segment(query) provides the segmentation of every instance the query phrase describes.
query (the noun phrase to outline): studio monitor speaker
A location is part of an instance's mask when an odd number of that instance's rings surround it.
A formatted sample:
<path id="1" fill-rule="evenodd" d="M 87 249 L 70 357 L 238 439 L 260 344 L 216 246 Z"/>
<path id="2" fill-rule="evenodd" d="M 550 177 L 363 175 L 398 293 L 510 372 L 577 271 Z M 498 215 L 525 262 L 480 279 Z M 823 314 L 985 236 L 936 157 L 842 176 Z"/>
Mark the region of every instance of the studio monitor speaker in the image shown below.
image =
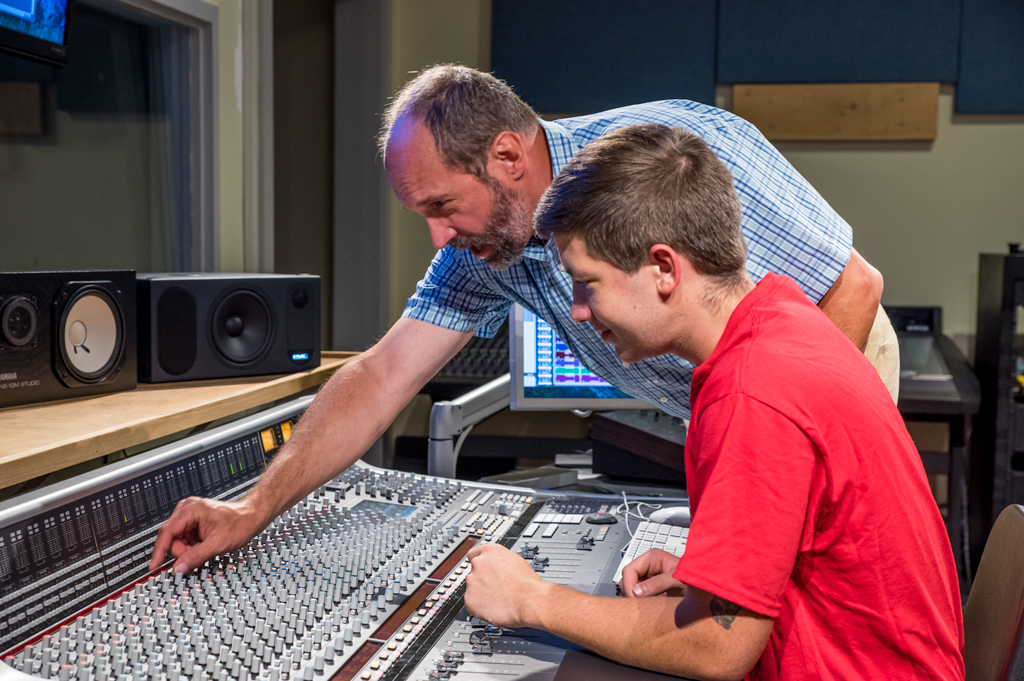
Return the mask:
<path id="1" fill-rule="evenodd" d="M 143 274 L 138 275 L 139 381 L 151 383 L 301 372 L 320 364 L 320 278 L 313 275 L 193 273 Z"/>
<path id="2" fill-rule="evenodd" d="M 50 272 L 0 273 L 0 407 L 4 407 L 133 389 L 136 385 L 136 275 L 131 271 L 67 271 Z"/>

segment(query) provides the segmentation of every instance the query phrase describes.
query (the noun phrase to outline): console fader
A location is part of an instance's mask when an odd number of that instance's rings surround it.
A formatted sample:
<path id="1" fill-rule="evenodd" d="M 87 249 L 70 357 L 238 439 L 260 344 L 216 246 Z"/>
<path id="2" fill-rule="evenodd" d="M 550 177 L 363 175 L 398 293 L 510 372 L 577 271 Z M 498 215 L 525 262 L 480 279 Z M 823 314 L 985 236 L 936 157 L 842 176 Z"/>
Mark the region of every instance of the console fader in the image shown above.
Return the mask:
<path id="1" fill-rule="evenodd" d="M 611 579 L 628 538 L 625 522 L 591 525 L 587 516 L 608 516 L 620 499 L 598 495 L 562 497 L 525 489 L 456 481 L 377 469 L 360 462 L 286 512 L 241 550 L 223 555 L 187 575 L 171 574 L 168 564 L 150 575 L 144 572 L 155 533 L 179 499 L 197 493 L 221 499 L 236 498 L 249 490 L 310 399 L 306 398 L 75 479 L 58 491 L 44 491 L 0 505 L 0 679 L 43 678 L 65 681 L 343 681 L 350 679 L 553 679 L 570 644 L 535 630 L 503 630 L 470 617 L 462 606 L 468 551 L 477 542 L 498 542 L 521 554 L 544 579 L 601 595 L 616 593 Z"/>

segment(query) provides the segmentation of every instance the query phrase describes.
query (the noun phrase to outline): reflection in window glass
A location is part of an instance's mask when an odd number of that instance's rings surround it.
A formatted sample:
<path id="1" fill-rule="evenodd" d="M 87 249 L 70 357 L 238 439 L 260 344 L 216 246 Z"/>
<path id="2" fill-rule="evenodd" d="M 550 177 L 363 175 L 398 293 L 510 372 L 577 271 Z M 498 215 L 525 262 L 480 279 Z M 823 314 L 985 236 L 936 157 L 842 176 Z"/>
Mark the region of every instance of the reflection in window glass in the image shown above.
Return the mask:
<path id="1" fill-rule="evenodd" d="M 128 268 L 143 272 L 192 269 L 187 98 L 187 35 L 184 28 L 158 25 L 151 20 L 108 12 L 79 3 L 71 22 L 68 65 L 58 70 L 0 53 L 0 270 L 85 269 Z"/>

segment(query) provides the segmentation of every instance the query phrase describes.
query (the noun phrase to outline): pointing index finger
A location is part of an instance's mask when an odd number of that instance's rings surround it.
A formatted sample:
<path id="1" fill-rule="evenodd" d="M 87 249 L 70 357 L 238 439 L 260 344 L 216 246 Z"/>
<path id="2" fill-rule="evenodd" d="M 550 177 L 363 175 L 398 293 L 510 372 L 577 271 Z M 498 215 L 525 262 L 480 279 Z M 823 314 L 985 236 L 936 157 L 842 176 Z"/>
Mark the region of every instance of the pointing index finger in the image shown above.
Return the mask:
<path id="1" fill-rule="evenodd" d="M 183 535 L 194 523 L 193 519 L 189 517 L 187 507 L 178 506 L 159 531 L 153 547 L 149 570 L 154 570 L 165 561 L 173 543 Z"/>

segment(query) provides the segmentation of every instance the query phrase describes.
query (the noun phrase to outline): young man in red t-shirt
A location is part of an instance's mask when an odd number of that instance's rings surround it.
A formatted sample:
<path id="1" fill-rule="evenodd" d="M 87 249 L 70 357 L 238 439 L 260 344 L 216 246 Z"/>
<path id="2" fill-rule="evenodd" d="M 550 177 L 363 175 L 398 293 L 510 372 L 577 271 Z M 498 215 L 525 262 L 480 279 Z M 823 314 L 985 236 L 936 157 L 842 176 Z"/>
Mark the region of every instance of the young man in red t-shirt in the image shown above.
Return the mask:
<path id="1" fill-rule="evenodd" d="M 671 352 L 695 363 L 685 464 L 693 520 L 684 557 L 651 550 L 623 572 L 624 599 L 598 598 L 542 581 L 522 559 L 496 544 L 474 547 L 465 605 L 474 614 L 497 625 L 540 627 L 624 663 L 691 677 L 737 679 L 963 679 L 961 601 L 951 549 L 916 449 L 872 365 L 790 279 L 768 273 L 755 287 L 744 267 L 746 256 L 731 175 L 703 141 L 681 129 L 644 124 L 616 131 L 586 146 L 554 181 L 537 210 L 536 229 L 541 238 L 556 238 L 563 264 L 574 280 L 573 319 L 590 324 L 626 363 Z"/>

